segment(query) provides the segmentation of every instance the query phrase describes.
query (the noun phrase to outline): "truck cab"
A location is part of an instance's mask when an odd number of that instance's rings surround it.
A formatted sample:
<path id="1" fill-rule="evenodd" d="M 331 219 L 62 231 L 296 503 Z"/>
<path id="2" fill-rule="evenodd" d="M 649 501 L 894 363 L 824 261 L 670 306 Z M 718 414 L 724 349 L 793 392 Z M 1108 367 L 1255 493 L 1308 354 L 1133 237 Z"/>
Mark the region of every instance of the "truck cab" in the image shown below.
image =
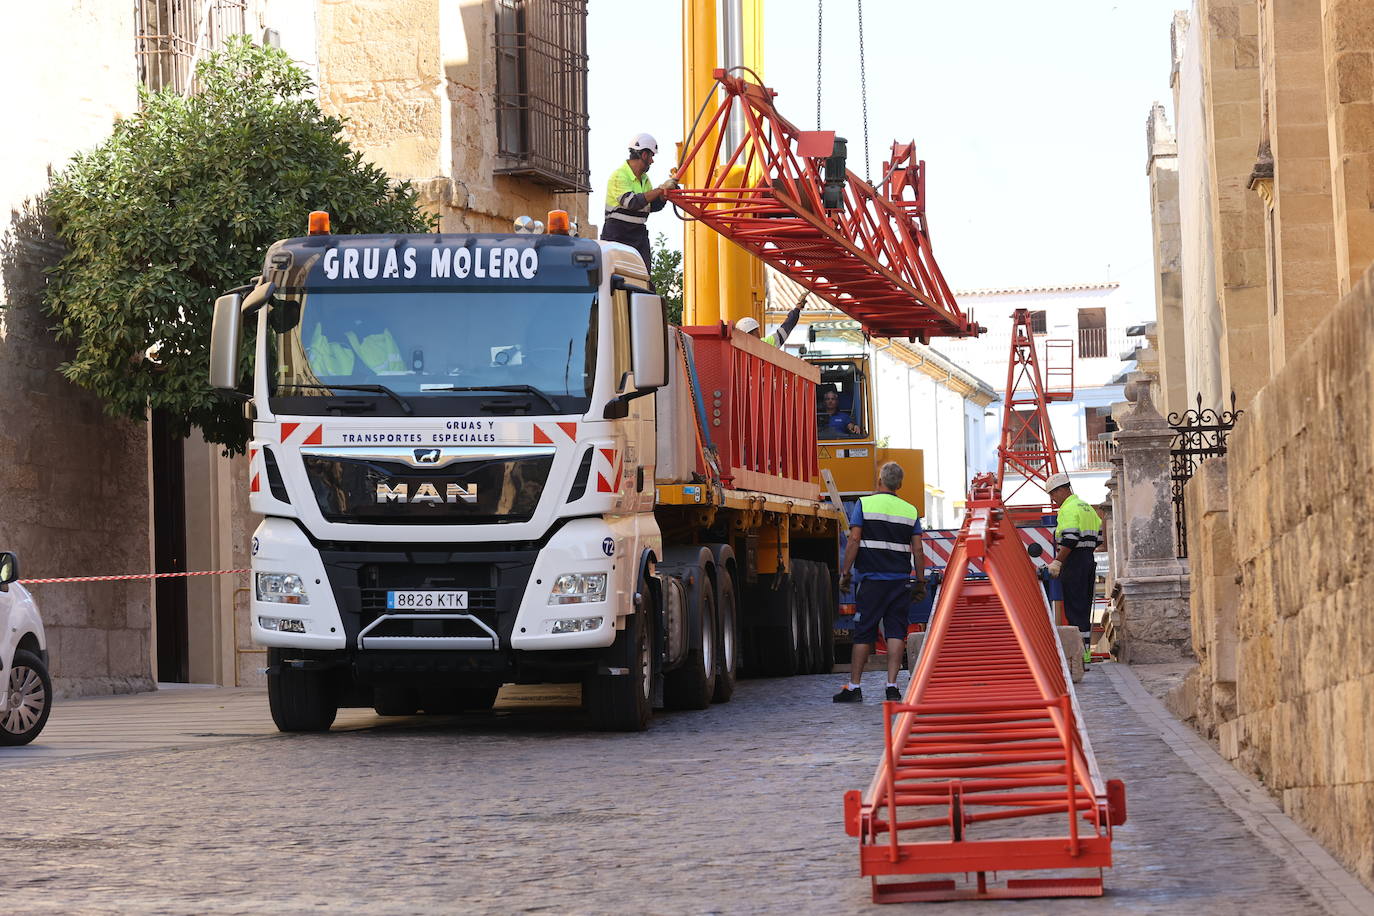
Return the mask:
<path id="1" fill-rule="evenodd" d="M 248 448 L 251 510 L 264 516 L 252 539 L 251 637 L 269 649 L 268 685 L 273 717 L 282 730 L 328 729 L 339 705 L 371 705 L 386 714 L 487 708 L 504 682 L 582 682 L 601 726 L 641 729 L 649 713 L 648 628 L 636 625 L 659 594 L 654 567 L 663 547 L 653 512 L 655 467 L 654 391 L 666 382 L 667 323 L 638 255 L 623 246 L 556 234 L 388 235 L 337 236 L 322 232 L 275 243 L 266 253 L 262 277 L 216 301 L 211 383 L 245 399 L 253 429 Z M 251 380 L 242 384 L 240 341 L 245 329 L 254 332 Z"/>

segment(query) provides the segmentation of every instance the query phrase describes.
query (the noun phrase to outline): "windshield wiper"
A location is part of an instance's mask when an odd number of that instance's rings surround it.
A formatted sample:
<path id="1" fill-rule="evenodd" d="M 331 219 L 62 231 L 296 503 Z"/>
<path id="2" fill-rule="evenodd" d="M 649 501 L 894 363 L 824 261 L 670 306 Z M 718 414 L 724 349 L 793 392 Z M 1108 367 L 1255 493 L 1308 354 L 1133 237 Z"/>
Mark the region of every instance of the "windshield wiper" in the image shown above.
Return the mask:
<path id="1" fill-rule="evenodd" d="M 561 412 L 562 408 L 550 395 L 537 387 L 526 384 L 459 386 L 444 384 L 442 385 L 422 385 L 420 389 L 424 392 L 436 391 L 459 392 L 494 391 L 513 392 L 531 394 L 542 399 L 556 413 Z"/>
<path id="2" fill-rule="evenodd" d="M 383 385 L 377 384 L 314 384 L 286 383 L 276 386 L 280 388 L 310 389 L 321 390 L 340 390 L 369 392 L 381 394 L 387 396 L 397 403 L 406 415 L 413 415 L 413 411 L 409 403 L 391 389 Z"/>

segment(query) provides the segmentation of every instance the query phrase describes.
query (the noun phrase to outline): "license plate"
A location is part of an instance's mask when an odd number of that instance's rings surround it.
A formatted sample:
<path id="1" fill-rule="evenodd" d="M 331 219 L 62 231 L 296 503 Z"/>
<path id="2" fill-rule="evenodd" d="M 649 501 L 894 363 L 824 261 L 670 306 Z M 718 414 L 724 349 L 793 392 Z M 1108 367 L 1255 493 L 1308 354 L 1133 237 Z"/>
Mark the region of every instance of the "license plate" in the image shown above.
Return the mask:
<path id="1" fill-rule="evenodd" d="M 404 591 L 387 591 L 387 608 L 391 610 L 466 610 L 468 606 L 468 593 L 464 591 L 408 590 Z"/>

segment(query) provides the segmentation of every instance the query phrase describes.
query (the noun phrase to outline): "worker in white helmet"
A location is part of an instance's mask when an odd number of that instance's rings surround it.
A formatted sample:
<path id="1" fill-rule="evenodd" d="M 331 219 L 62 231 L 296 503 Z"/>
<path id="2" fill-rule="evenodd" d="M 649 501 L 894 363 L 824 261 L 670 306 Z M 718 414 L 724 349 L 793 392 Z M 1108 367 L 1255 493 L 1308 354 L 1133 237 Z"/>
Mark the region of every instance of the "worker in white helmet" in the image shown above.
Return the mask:
<path id="1" fill-rule="evenodd" d="M 797 324 L 804 304 L 810 292 L 804 292 L 776 330 L 763 339 L 774 346 L 781 348 L 784 344 Z M 735 325 L 738 330 L 756 337 L 761 337 L 761 330 L 759 322 L 753 317 L 746 316 L 738 320 Z"/>
<path id="2" fill-rule="evenodd" d="M 1071 481 L 1067 474 L 1057 472 L 1047 480 L 1045 488 L 1058 512 L 1055 534 L 1056 554 L 1048 566 L 1049 575 L 1059 580 L 1063 596 L 1064 612 L 1069 624 L 1079 628 L 1085 643 L 1085 662 L 1090 661 L 1091 613 L 1096 575 L 1095 549 L 1101 541 L 1101 519 L 1093 508 L 1072 492 Z"/>
<path id="3" fill-rule="evenodd" d="M 605 224 L 601 233 L 602 240 L 623 243 L 636 249 L 640 254 L 648 272 L 652 273 L 652 257 L 647 222 L 648 215 L 663 209 L 667 202 L 665 192 L 679 186 L 672 176 L 656 187 L 651 186 L 648 173 L 658 150 L 657 142 L 650 134 L 641 133 L 631 140 L 626 161 L 612 173 L 608 182 L 605 205 Z"/>

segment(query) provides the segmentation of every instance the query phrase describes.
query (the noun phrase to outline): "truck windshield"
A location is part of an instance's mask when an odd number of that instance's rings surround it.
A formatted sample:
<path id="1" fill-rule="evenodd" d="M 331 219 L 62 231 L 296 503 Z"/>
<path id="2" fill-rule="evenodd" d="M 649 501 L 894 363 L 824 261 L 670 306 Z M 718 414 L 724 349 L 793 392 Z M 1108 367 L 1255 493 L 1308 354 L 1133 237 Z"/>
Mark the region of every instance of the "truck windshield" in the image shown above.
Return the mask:
<path id="1" fill-rule="evenodd" d="M 492 397 L 482 387 L 530 390 L 552 397 L 589 398 L 593 384 L 597 341 L 597 302 L 595 292 L 533 292 L 465 290 L 461 293 L 430 291 L 307 291 L 303 294 L 278 296 L 269 315 L 273 346 L 272 394 L 294 397 L 331 397 L 330 384 L 339 386 L 339 395 L 359 396 L 345 386 L 380 385 L 409 402 L 455 398 L 457 389 L 476 389 L 476 397 Z M 540 400 L 538 412 L 546 412 L 547 404 Z M 386 401 L 386 393 L 368 395 Z"/>

